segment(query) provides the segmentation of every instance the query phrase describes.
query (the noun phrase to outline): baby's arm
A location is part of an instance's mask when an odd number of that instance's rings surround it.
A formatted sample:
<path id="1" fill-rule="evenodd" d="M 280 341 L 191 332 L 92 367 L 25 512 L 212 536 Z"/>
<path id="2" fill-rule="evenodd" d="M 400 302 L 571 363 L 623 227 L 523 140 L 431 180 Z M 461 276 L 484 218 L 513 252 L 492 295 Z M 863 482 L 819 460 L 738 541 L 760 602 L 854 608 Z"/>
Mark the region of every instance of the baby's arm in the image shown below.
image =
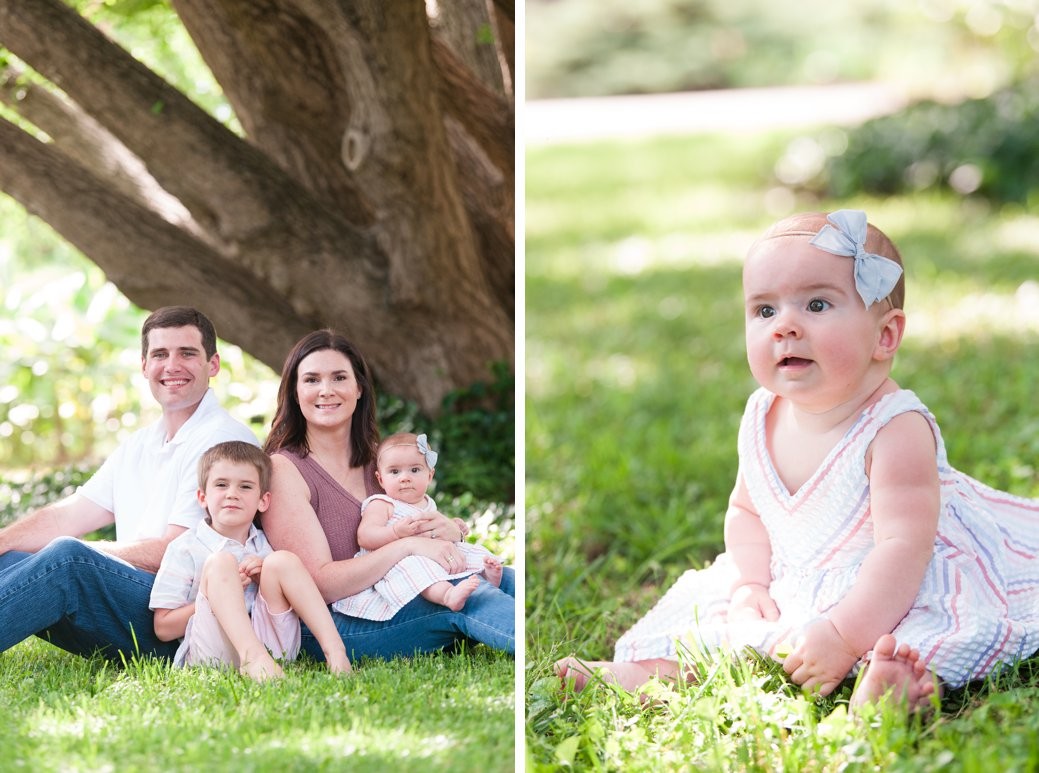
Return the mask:
<path id="1" fill-rule="evenodd" d="M 390 502 L 380 499 L 372 499 L 363 510 L 360 524 L 358 528 L 357 537 L 359 546 L 367 550 L 374 550 L 408 535 L 402 534 L 398 535 L 393 526 L 388 523 L 393 511 L 393 506 Z"/>
<path id="2" fill-rule="evenodd" d="M 849 593 L 821 620 L 807 627 L 801 642 L 783 664 L 795 683 L 829 693 L 846 675 L 855 662 L 871 649 L 881 635 L 892 632 L 911 607 L 917 595 L 933 553 L 940 506 L 940 498 L 934 436 L 924 416 L 914 412 L 898 416 L 879 432 L 873 443 L 867 472 L 870 482 L 870 505 L 874 526 L 874 545 L 863 563 Z"/>
<path id="3" fill-rule="evenodd" d="M 778 620 L 779 610 L 768 591 L 771 581 L 771 543 L 764 525 L 754 509 L 740 472 L 731 496 L 725 519 L 724 534 L 726 551 L 736 567 L 737 578 L 732 585 L 728 619 L 759 619 Z"/>

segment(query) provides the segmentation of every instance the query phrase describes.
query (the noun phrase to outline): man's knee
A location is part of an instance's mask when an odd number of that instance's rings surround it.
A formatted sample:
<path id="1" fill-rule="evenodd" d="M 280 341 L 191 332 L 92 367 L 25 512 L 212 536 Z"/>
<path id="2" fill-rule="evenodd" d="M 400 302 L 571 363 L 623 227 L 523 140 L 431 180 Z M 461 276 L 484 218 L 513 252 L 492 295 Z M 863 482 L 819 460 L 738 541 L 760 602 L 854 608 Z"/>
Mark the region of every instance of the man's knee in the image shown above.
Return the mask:
<path id="1" fill-rule="evenodd" d="M 67 536 L 61 536 L 54 539 L 35 555 L 39 556 L 45 555 L 53 559 L 58 558 L 65 558 L 78 559 L 85 556 L 90 557 L 97 555 L 97 551 L 78 538 Z"/>

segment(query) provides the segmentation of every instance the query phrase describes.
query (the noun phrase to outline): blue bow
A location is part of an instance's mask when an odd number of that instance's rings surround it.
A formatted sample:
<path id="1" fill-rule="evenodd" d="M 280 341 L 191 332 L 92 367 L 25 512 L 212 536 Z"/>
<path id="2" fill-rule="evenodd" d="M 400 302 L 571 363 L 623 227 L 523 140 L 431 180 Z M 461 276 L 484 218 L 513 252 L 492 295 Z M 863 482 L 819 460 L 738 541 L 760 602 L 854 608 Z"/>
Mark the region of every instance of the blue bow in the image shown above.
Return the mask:
<path id="1" fill-rule="evenodd" d="M 902 274 L 902 268 L 894 261 L 886 257 L 864 251 L 867 232 L 867 216 L 862 210 L 839 210 L 827 215 L 828 223 L 810 240 L 810 244 L 835 255 L 853 257 L 855 262 L 854 273 L 856 289 L 867 307 L 888 297 L 893 290 Z"/>
<path id="2" fill-rule="evenodd" d="M 430 469 L 434 469 L 438 458 L 438 454 L 429 448 L 426 434 L 417 435 L 417 439 L 416 441 L 418 449 L 424 456 L 427 465 Z"/>

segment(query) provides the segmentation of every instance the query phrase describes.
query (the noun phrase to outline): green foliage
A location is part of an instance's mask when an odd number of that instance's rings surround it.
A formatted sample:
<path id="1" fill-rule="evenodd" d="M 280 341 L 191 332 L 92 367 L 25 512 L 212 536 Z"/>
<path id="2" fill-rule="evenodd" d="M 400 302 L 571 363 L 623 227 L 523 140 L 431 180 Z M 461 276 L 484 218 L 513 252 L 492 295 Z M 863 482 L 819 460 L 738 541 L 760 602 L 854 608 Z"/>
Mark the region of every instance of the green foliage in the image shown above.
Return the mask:
<path id="1" fill-rule="evenodd" d="M 70 495 L 91 476 L 94 470 L 92 467 L 71 467 L 54 470 L 27 481 L 0 480 L 0 526 L 5 525 L 19 516 Z"/>
<path id="2" fill-rule="evenodd" d="M 624 0 L 531 0 L 526 5 L 526 91 L 529 98 L 585 96 L 753 86 L 798 85 L 839 81 L 895 79 L 932 88 L 947 75 L 960 86 L 974 81 L 999 82 L 1035 71 L 1035 2 L 937 0 L 929 3 L 902 3 L 885 0 L 850 0 L 838 4 L 824 0 L 802 0 L 795 6 L 758 0 L 644 0 L 636 5 Z"/>
<path id="3" fill-rule="evenodd" d="M 511 771 L 514 758 L 514 660 L 481 646 L 457 653 L 354 663 L 354 674 L 343 679 L 305 658 L 287 666 L 285 679 L 259 686 L 227 670 L 212 668 L 176 668 L 157 660 L 133 660 L 120 669 L 102 660 L 77 658 L 33 638 L 0 655 L 0 699 L 6 710 L 0 733 L 4 769 L 47 771 L 90 770 L 237 771 L 285 770 L 418 771 Z"/>
<path id="4" fill-rule="evenodd" d="M 938 417 L 952 464 L 987 483 L 1024 496 L 1039 497 L 1039 416 L 1032 393 L 1039 378 L 1039 246 L 1039 220 L 1018 208 L 994 209 L 947 193 L 931 192 L 910 197 L 774 198 L 773 167 L 792 136 L 737 137 L 702 136 L 527 149 L 526 354 L 526 465 L 527 769 L 706 770 L 1033 769 L 1039 762 L 1037 661 L 946 697 L 939 715 L 907 722 L 895 712 L 881 711 L 853 723 L 845 711 L 850 684 L 823 702 L 791 689 L 773 665 L 756 659 L 705 664 L 700 685 L 660 686 L 648 705 L 603 684 L 579 695 L 562 695 L 550 665 L 573 652 L 591 660 L 608 659 L 618 636 L 646 612 L 683 570 L 700 567 L 721 549 L 723 516 L 736 471 L 736 435 L 744 401 L 754 386 L 745 362 L 740 267 L 743 253 L 768 223 L 792 209 L 862 208 L 898 243 L 906 263 L 908 331 L 893 373 L 900 384 L 917 392 Z"/>
<path id="5" fill-rule="evenodd" d="M 997 202 L 1035 203 L 1039 187 L 1039 136 L 1034 129 L 1039 121 L 1039 82 L 1028 79 L 985 98 L 952 105 L 924 101 L 892 116 L 875 119 L 850 132 L 846 150 L 829 160 L 824 178 L 830 195 L 843 198 L 859 191 L 882 194 L 912 191 L 937 186 L 965 195 L 975 194 Z"/>

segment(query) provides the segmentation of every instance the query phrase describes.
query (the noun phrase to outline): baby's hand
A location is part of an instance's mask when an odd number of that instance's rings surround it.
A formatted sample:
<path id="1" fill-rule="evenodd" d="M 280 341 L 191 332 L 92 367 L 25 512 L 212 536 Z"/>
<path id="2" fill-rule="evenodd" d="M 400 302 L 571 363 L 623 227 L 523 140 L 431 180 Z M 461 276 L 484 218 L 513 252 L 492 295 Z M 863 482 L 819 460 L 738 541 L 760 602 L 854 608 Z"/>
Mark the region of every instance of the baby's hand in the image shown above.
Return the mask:
<path id="1" fill-rule="evenodd" d="M 405 537 L 414 536 L 418 534 L 422 525 L 419 521 L 410 518 L 396 522 L 391 527 L 396 538 L 400 539 Z"/>
<path id="2" fill-rule="evenodd" d="M 763 620 L 774 621 L 779 618 L 779 609 L 764 585 L 752 583 L 739 586 L 733 591 L 728 608 L 728 620 L 732 621 L 749 620 Z"/>
<path id="3" fill-rule="evenodd" d="M 859 654 L 852 651 L 828 618 L 820 618 L 807 625 L 794 643 L 793 649 L 783 660 L 783 668 L 795 684 L 824 696 L 832 692 L 848 674 L 859 658 Z"/>
<path id="4" fill-rule="evenodd" d="M 462 539 L 465 539 L 469 533 L 470 530 L 467 524 L 460 518 L 456 517 L 451 519 L 453 523 L 457 526 L 461 534 Z"/>

